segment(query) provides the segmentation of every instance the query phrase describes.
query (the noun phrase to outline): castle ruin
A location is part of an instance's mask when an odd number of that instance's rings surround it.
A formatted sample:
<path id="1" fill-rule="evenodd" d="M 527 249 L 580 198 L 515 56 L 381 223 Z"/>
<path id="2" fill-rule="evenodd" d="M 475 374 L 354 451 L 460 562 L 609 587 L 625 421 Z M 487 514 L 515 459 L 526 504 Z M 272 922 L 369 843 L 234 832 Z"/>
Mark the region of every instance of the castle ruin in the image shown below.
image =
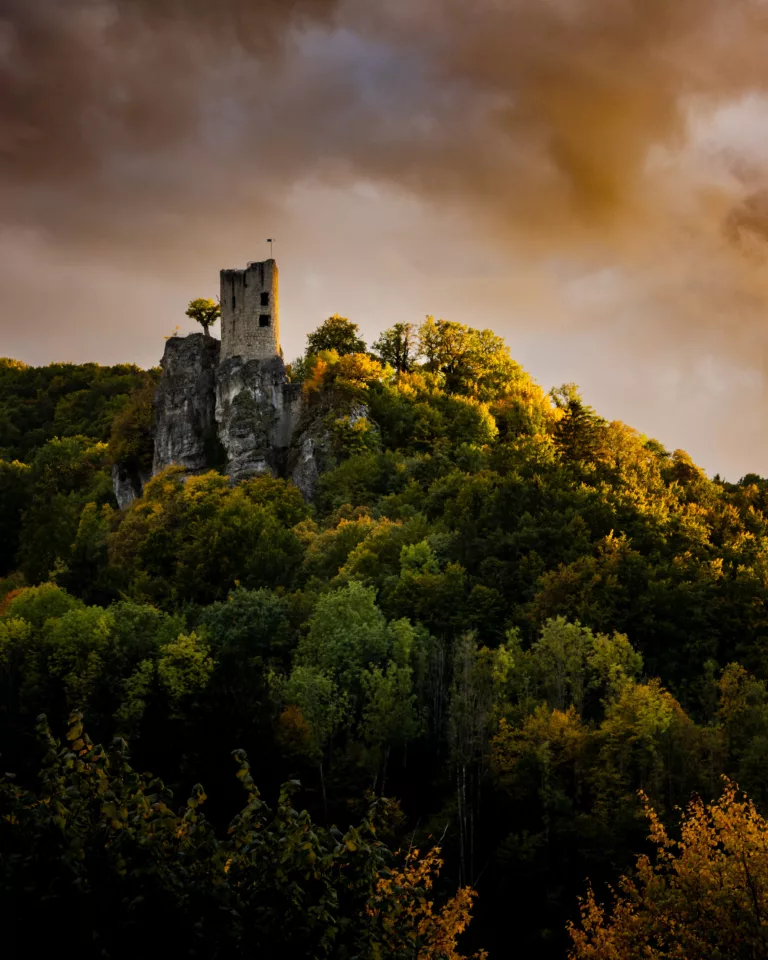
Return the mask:
<path id="1" fill-rule="evenodd" d="M 220 272 L 221 340 L 199 333 L 167 338 L 161 365 L 162 373 L 155 397 L 153 476 L 174 464 L 190 475 L 218 468 L 234 482 L 265 474 L 292 480 L 308 501 L 312 499 L 326 458 L 327 432 L 302 419 L 302 384 L 288 381 L 279 338 L 278 268 L 274 259 L 249 263 L 245 269 L 225 269 Z M 121 508 L 131 504 L 150 477 L 129 467 L 115 465 L 113 472 L 114 492 Z"/>
<path id="2" fill-rule="evenodd" d="M 250 262 L 245 269 L 224 269 L 220 274 L 221 335 L 221 361 L 234 357 L 240 357 L 244 360 L 265 360 L 282 355 L 279 332 L 279 307 L 278 268 L 274 258 L 261 262 Z"/>

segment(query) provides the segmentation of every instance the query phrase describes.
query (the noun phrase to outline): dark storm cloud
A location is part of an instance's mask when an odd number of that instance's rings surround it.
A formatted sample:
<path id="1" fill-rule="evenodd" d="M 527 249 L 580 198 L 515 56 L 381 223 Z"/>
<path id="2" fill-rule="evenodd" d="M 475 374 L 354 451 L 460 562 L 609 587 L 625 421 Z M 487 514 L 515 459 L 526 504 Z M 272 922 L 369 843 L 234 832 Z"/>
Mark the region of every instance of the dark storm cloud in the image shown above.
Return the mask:
<path id="1" fill-rule="evenodd" d="M 281 0 L 220 0 L 214 3 L 195 0 L 1 0 L 0 5 L 0 78 L 2 82 L 2 174 L 24 181 L 88 177 L 106 152 L 121 148 L 159 150 L 177 143 L 196 122 L 204 83 L 211 67 L 237 49 L 265 59 L 278 55 L 285 29 L 331 13 L 334 0 L 302 0 L 292 3 Z"/>
<path id="2" fill-rule="evenodd" d="M 311 188 L 353 191 L 360 182 L 412 196 L 442 214 L 454 210 L 508 262 L 528 261 L 547 305 L 559 301 L 563 316 L 572 302 L 579 323 L 618 330 L 633 356 L 667 355 L 670 350 L 725 357 L 733 370 L 762 370 L 768 290 L 768 139 L 755 132 L 768 126 L 766 48 L 768 5 L 764 0 L 310 0 L 0 0 L 0 202 L 4 247 L 16 252 L 0 269 L 3 285 L 13 287 L 28 248 L 30 263 L 54 253 L 83 274 L 71 289 L 84 290 L 97 265 L 129 271 L 137 303 L 158 279 L 185 290 L 190 278 L 245 258 L 272 226 L 293 219 L 295 249 L 314 250 L 324 244 L 333 215 L 297 217 L 292 198 Z M 610 277 L 614 297 L 583 296 L 583 286 L 546 271 L 568 260 L 570 272 Z M 377 237 L 375 224 L 363 224 L 349 268 L 364 278 Z M 92 329 L 99 320 L 86 298 L 71 309 Z M 13 314 L 33 310 L 33 299 L 16 289 Z M 47 315 L 35 323 L 45 337 Z"/>
<path id="3" fill-rule="evenodd" d="M 88 210 L 70 211 L 55 190 L 63 187 L 79 205 L 105 205 L 111 216 L 158 208 L 159 197 L 177 217 L 222 201 L 213 179 L 229 179 L 229 197 L 248 193 L 247 184 L 257 173 L 276 189 L 304 176 L 379 177 L 412 190 L 490 212 L 508 233 L 510 219 L 547 239 L 554 228 L 563 235 L 596 223 L 602 230 L 627 216 L 641 223 L 653 202 L 646 192 L 648 151 L 656 144 L 678 147 L 685 139 L 685 106 L 698 98 L 713 102 L 766 87 L 762 50 L 766 29 L 766 7 L 760 0 L 476 0 L 392 0 L 388 3 L 266 0 L 0 0 L 0 79 L 4 92 L 0 109 L 0 174 L 6 188 L 23 188 L 7 202 L 26 218 L 69 222 L 73 232 L 89 231 Z M 323 45 L 340 57 L 323 59 Z"/>

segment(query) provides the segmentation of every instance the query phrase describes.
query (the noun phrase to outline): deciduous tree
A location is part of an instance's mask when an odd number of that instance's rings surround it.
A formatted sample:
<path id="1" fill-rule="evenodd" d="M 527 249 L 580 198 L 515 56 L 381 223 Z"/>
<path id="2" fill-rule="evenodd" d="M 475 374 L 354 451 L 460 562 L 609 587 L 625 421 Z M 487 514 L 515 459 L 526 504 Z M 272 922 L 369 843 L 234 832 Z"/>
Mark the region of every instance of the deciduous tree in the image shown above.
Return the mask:
<path id="1" fill-rule="evenodd" d="M 220 317 L 220 304 L 209 298 L 198 298 L 190 301 L 186 311 L 186 316 L 201 324 L 205 336 L 210 337 L 209 329 Z"/>
<path id="2" fill-rule="evenodd" d="M 324 351 L 334 350 L 340 357 L 349 354 L 366 353 L 366 345 L 360 336 L 358 325 L 344 317 L 335 314 L 326 320 L 312 333 L 307 337 L 307 353 L 316 355 Z"/>
<path id="3" fill-rule="evenodd" d="M 656 856 L 639 856 L 634 874 L 622 877 L 611 904 L 606 910 L 591 888 L 582 903 L 580 924 L 569 927 L 572 940 L 571 960 L 711 960 L 717 956 L 734 960 L 754 960 L 768 953 L 768 825 L 749 800 L 739 795 L 736 785 L 726 779 L 721 799 L 708 805 L 695 798 L 684 813 L 679 840 L 672 836 L 646 799 L 645 808 Z"/>

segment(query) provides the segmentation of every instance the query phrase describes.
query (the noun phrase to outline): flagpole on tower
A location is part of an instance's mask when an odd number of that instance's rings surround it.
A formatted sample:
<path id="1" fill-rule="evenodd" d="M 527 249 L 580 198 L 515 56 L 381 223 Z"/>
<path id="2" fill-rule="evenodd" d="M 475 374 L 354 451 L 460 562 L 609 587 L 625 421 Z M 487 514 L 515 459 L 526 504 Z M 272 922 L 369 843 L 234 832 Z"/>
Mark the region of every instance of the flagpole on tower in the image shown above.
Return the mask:
<path id="1" fill-rule="evenodd" d="M 270 245 L 270 257 L 272 260 L 273 256 L 273 246 L 274 238 L 267 238 L 266 243 L 267 241 Z"/>

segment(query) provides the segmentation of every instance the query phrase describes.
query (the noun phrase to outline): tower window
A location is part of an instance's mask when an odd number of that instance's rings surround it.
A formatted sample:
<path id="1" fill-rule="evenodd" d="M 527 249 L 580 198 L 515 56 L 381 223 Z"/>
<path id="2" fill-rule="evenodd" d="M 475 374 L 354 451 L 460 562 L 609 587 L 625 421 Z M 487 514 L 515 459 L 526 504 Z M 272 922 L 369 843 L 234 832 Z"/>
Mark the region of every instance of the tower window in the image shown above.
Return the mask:
<path id="1" fill-rule="evenodd" d="M 233 293 L 232 300 L 232 308 L 234 311 L 236 304 L 236 298 L 234 294 Z"/>
<path id="2" fill-rule="evenodd" d="M 269 327 L 271 324 L 271 316 L 268 314 L 261 314 L 259 318 L 259 327 Z"/>
<path id="3" fill-rule="evenodd" d="M 261 306 L 265 306 L 269 305 L 269 293 L 267 292 L 262 292 L 261 295 Z"/>

